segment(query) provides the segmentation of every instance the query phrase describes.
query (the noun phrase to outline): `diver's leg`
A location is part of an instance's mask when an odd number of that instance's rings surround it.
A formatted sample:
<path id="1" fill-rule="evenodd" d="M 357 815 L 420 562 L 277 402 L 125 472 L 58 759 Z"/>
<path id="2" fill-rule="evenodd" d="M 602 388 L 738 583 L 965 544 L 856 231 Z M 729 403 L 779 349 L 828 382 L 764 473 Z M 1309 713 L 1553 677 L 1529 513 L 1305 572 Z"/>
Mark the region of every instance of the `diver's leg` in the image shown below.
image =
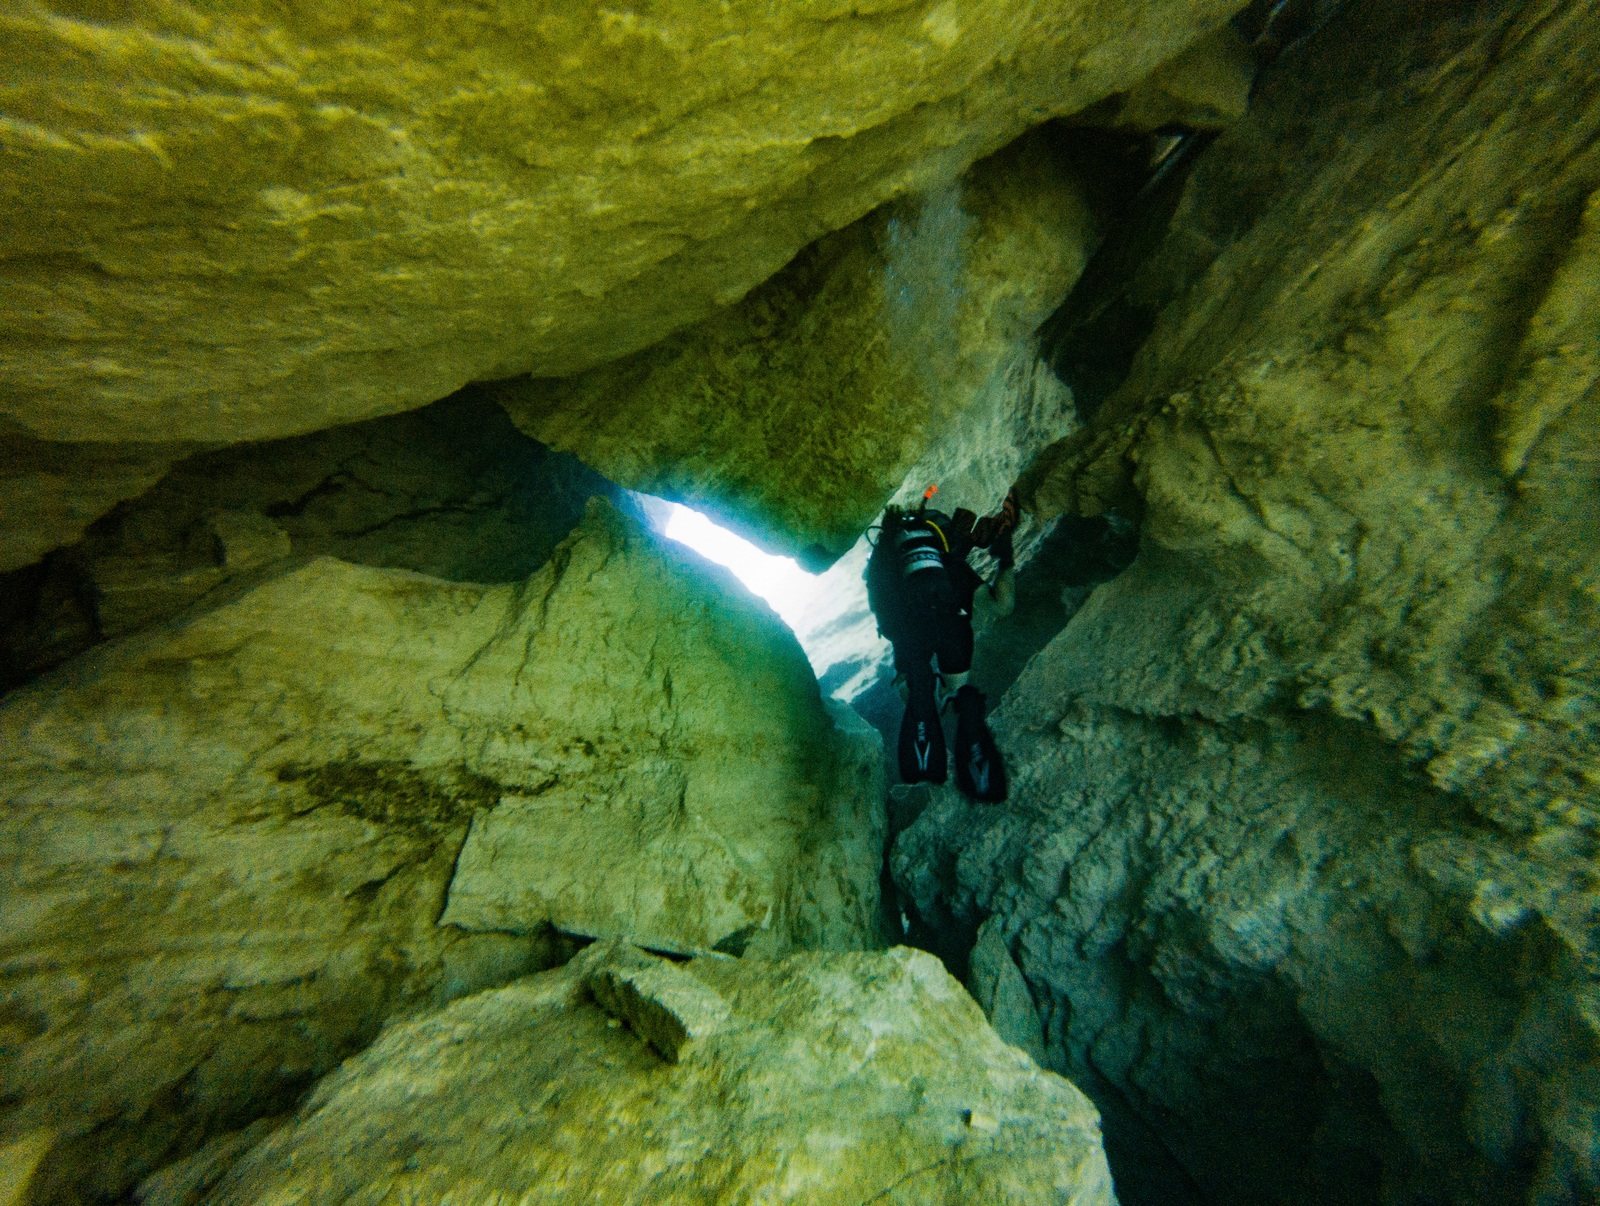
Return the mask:
<path id="1" fill-rule="evenodd" d="M 973 654 L 973 636 L 971 618 L 953 607 L 940 624 L 937 645 L 937 657 L 948 688 L 952 689 L 957 722 L 956 729 L 955 756 L 957 785 L 968 797 L 987 802 L 998 802 L 1005 798 L 1007 790 L 1005 767 L 985 719 L 986 701 L 982 693 L 967 681 Z"/>
<path id="2" fill-rule="evenodd" d="M 898 739 L 898 760 L 901 779 L 905 783 L 928 782 L 940 784 L 946 782 L 948 761 L 942 723 L 935 693 L 935 677 L 931 664 L 926 661 L 919 666 L 909 665 L 904 670 L 908 696 Z"/>
<path id="3" fill-rule="evenodd" d="M 1008 786 L 1004 762 L 986 721 L 986 699 L 978 689 L 967 684 L 955 693 L 955 709 L 957 717 L 955 755 L 957 785 L 963 793 L 974 799 L 985 802 L 999 802 L 1006 798 Z"/>

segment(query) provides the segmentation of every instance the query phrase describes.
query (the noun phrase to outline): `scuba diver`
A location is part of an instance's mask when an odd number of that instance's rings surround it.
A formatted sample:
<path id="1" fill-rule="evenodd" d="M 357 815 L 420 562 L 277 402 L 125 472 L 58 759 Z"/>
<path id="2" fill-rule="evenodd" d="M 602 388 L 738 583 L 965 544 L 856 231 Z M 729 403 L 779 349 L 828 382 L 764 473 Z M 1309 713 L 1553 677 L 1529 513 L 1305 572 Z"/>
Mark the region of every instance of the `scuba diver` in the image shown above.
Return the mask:
<path id="1" fill-rule="evenodd" d="M 890 505 L 866 569 L 868 600 L 882 636 L 892 643 L 898 683 L 906 705 L 898 737 L 898 762 L 902 781 L 943 784 L 947 776 L 947 755 L 942 718 L 943 704 L 953 702 L 956 719 L 956 784 L 968 797 L 987 802 L 1004 801 L 1008 789 L 1004 764 L 986 722 L 984 694 L 966 682 L 973 655 L 972 611 L 978 587 L 985 586 L 1003 610 L 1009 610 L 1013 550 L 1011 537 L 1017 521 L 1016 489 L 1009 492 L 998 514 L 981 518 L 963 508 L 948 516 L 927 507 L 938 487 L 933 485 L 913 512 Z M 973 548 L 989 548 L 1001 566 L 995 584 L 988 584 L 966 561 Z"/>

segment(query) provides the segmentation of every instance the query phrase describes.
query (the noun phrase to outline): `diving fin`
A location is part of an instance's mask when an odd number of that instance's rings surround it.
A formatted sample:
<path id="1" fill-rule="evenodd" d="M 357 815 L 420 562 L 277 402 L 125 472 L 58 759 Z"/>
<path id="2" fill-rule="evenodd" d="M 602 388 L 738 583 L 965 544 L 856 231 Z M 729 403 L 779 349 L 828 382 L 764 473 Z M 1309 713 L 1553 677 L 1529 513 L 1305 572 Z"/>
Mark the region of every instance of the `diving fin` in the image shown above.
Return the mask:
<path id="1" fill-rule="evenodd" d="M 964 686 L 956 693 L 955 708 L 957 717 L 956 758 L 956 782 L 962 793 L 979 802 L 997 803 L 1006 799 L 1008 784 L 1004 762 L 985 719 L 986 701 L 981 692 L 970 686 Z"/>
<path id="2" fill-rule="evenodd" d="M 898 752 L 899 771 L 902 782 L 909 784 L 923 782 L 942 784 L 947 780 L 948 760 L 943 727 L 935 695 L 933 676 L 930 672 L 908 675 L 909 696 L 899 731 Z"/>

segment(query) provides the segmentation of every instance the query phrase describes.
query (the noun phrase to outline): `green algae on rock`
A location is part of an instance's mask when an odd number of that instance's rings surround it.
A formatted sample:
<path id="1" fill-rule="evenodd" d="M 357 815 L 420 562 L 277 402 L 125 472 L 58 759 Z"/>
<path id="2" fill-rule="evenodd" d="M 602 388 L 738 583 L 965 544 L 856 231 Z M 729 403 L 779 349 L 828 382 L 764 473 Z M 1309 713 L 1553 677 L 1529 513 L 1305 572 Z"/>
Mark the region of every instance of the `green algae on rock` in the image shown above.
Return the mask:
<path id="1" fill-rule="evenodd" d="M 88 527 L 82 538 L 37 565 L 0 579 L 0 691 L 11 687 L 93 644 L 159 624 L 190 607 L 221 599 L 287 556 L 327 555 L 359 564 L 411 570 L 451 580 L 489 583 L 524 580 L 579 523 L 588 496 L 618 494 L 616 488 L 566 455 L 553 454 L 516 430 L 498 406 L 459 395 L 415 411 L 282 440 L 216 449 L 181 459 L 157 482 Z"/>
<path id="2" fill-rule="evenodd" d="M 1048 130 L 1033 134 L 976 166 L 959 184 L 873 216 L 820 240 L 741 303 L 645 352 L 568 380 L 509 381 L 487 388 L 519 426 L 545 443 L 574 453 L 617 482 L 716 512 L 766 543 L 782 545 L 821 565 L 843 553 L 901 485 L 908 471 L 1022 360 L 1032 361 L 1031 335 L 1081 273 L 1099 229 L 1082 187 Z"/>
<path id="3" fill-rule="evenodd" d="M 956 981 L 931 956 L 900 947 L 884 953 L 798 954 L 776 961 L 703 958 L 678 966 L 655 959 L 657 991 L 719 1005 L 720 1024 L 703 1029 L 690 1054 L 667 1062 L 633 1029 L 634 1011 L 591 996 L 583 985 L 623 952 L 592 947 L 566 967 L 458 1002 L 433 1015 L 396 1026 L 320 1086 L 291 1123 L 248 1152 L 206 1200 L 213 1206 L 292 1200 L 310 1205 L 389 1195 L 422 1201 L 519 1199 L 610 1204 L 791 1202 L 817 1206 L 857 1206 L 864 1202 L 1108 1205 L 1114 1202 L 1094 1109 L 1074 1087 L 998 1039 Z"/>
<path id="4" fill-rule="evenodd" d="M 707 948 L 733 935 L 755 947 L 874 945 L 882 838 L 880 750 L 875 735 L 837 729 L 793 636 L 758 601 L 664 549 L 642 528 L 597 499 L 584 525 L 529 582 L 487 587 L 319 559 L 296 564 L 195 616 L 103 645 L 9 695 L 0 707 L 0 859 L 9 871 L 0 906 L 0 981 L 7 1003 L 0 1124 L 8 1135 L 51 1133 L 33 1201 L 107 1200 L 214 1135 L 282 1110 L 394 1016 L 552 963 L 552 921 L 589 933 L 630 933 L 675 949 Z M 560 847 L 561 860 L 530 885 L 513 856 L 535 841 Z M 487 857 L 460 855 L 469 828 L 493 834 Z M 631 791 L 653 775 L 675 786 L 666 796 Z M 546 907 L 527 894 L 560 879 Z"/>
<path id="5" fill-rule="evenodd" d="M 1141 1110 L 1213 1195 L 1231 1201 L 1289 1202 L 1382 1192 L 1400 1201 L 1580 1201 L 1594 1198 L 1600 1039 L 1593 1002 L 1597 968 L 1595 838 L 1600 800 L 1600 312 L 1596 308 L 1600 87 L 1588 66 L 1600 7 L 1531 0 L 1465 8 L 1360 3 L 1272 69 L 1247 116 L 1202 155 L 1163 245 L 1130 282 L 1130 297 L 1161 314 L 1124 384 L 1037 473 L 1032 497 L 1041 513 L 1117 510 L 1142 517 L 1138 560 L 1094 595 L 1009 691 L 995 728 L 1015 763 L 1013 805 L 986 816 L 936 802 L 897 846 L 896 878 L 931 923 L 969 931 L 992 916 L 1045 1010 L 1053 1065 L 1103 1075 Z"/>
<path id="6" fill-rule="evenodd" d="M 175 3 L 93 6 L 38 2 L 0 14 L 1 198 L 11 219 L 0 269 L 0 379 L 6 415 L 42 439 L 239 441 L 289 435 L 427 404 L 476 379 L 574 372 L 637 350 L 743 296 L 807 244 L 892 198 L 953 176 L 1044 119 L 1079 109 L 1131 84 L 1239 8 L 1238 0 L 1001 0 L 709 5 L 679 0 L 632 9 L 583 4 L 443 3 L 424 7 Z"/>
<path id="7" fill-rule="evenodd" d="M 503 787 L 497 805 L 475 818 L 450 889 L 443 922 L 474 930 L 532 932 L 547 924 L 588 936 L 623 936 L 656 949 L 689 952 L 757 941 L 764 949 L 861 947 L 873 943 L 877 922 L 876 885 L 884 832 L 880 741 L 846 709 L 827 709 L 799 644 L 770 610 L 708 564 L 693 565 L 596 499 L 583 526 L 524 590 L 515 606 L 520 614 L 439 692 L 455 726 L 481 735 L 471 765 Z"/>

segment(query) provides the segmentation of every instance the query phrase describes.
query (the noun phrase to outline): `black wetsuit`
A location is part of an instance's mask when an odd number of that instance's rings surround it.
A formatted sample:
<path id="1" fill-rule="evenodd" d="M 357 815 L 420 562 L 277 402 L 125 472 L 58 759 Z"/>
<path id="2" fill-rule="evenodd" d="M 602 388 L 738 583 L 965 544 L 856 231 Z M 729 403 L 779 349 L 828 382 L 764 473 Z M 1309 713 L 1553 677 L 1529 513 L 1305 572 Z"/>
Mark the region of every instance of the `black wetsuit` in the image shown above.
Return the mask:
<path id="1" fill-rule="evenodd" d="M 980 520 L 969 511 L 959 510 L 952 516 L 927 510 L 900 516 L 890 512 L 867 567 L 868 599 L 883 636 L 893 644 L 896 672 L 904 678 L 908 702 L 899 733 L 898 758 L 902 781 L 943 783 L 947 776 L 947 756 L 937 690 L 939 676 L 965 675 L 971 666 L 973 651 L 972 611 L 975 594 L 984 581 L 966 561 L 974 547 L 993 547 L 1009 563 L 1009 539 L 1014 513 L 1010 499 L 1002 514 Z M 958 786 L 977 799 L 998 800 L 1005 797 L 1004 767 L 984 721 L 984 698 L 975 688 L 964 684 L 956 692 Z"/>

